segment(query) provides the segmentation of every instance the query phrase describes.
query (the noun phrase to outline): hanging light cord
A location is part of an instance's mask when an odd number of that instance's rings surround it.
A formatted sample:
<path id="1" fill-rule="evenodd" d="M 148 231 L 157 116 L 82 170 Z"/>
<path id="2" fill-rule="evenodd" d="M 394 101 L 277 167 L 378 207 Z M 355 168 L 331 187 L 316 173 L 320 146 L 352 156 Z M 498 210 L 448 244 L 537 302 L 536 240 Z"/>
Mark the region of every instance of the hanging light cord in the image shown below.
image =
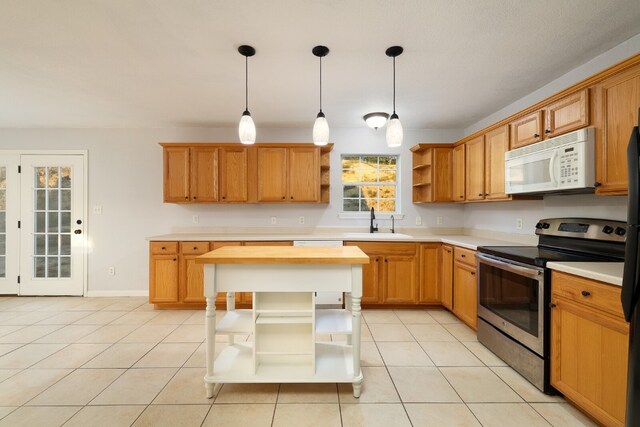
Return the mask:
<path id="1" fill-rule="evenodd" d="M 319 88 L 320 108 L 320 112 L 322 112 L 322 56 L 319 57 L 320 63 L 320 81 Z"/>
<path id="2" fill-rule="evenodd" d="M 393 60 L 393 114 L 397 113 L 396 112 L 395 108 L 396 108 L 395 102 L 396 100 L 396 69 L 395 64 L 396 58 L 394 55 Z"/>
<path id="3" fill-rule="evenodd" d="M 245 111 L 248 111 L 248 56 L 245 56 L 245 104 Z"/>

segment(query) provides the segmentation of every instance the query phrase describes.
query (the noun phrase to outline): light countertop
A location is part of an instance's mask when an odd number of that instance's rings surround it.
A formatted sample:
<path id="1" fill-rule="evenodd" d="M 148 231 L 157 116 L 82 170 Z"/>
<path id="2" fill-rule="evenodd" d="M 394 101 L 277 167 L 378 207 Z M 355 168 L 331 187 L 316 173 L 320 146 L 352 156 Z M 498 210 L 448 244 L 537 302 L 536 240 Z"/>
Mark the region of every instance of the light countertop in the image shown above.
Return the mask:
<path id="1" fill-rule="evenodd" d="M 494 239 L 467 235 L 425 235 L 398 233 L 394 235 L 390 233 L 311 233 L 300 234 L 268 233 L 208 233 L 175 233 L 148 237 L 148 241 L 293 241 L 297 240 L 316 241 L 320 240 L 335 241 L 412 242 L 429 242 L 444 243 L 462 247 L 476 251 L 478 246 L 502 246 L 523 245 L 514 241 Z"/>
<path id="2" fill-rule="evenodd" d="M 623 268 L 625 263 L 621 262 L 548 262 L 547 267 L 553 270 L 559 271 L 607 283 L 618 286 L 622 286 Z"/>

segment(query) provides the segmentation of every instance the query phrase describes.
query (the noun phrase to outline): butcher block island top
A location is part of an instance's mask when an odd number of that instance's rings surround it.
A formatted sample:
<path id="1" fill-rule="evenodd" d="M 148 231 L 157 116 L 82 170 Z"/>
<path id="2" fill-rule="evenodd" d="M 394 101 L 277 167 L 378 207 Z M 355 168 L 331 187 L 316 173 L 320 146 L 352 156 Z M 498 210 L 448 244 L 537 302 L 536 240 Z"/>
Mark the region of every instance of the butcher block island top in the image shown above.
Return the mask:
<path id="1" fill-rule="evenodd" d="M 369 257 L 357 246 L 327 247 L 226 246 L 197 257 L 196 263 L 204 265 L 204 294 L 207 304 L 205 323 L 206 327 L 206 374 L 204 378 L 207 397 L 213 397 L 215 383 L 324 383 L 331 382 L 352 383 L 354 397 L 359 397 L 363 380 L 360 364 L 362 265 L 369 263 Z M 320 309 L 316 307 L 315 294 L 322 291 L 345 292 L 345 309 Z M 235 292 L 252 292 L 253 307 L 249 310 L 235 310 Z M 218 292 L 226 292 L 227 310 L 220 322 L 216 322 L 215 300 Z M 214 358 L 217 334 L 228 336 L 228 345 Z M 346 340 L 324 342 L 319 338 L 333 334 L 344 336 Z M 235 342 L 234 335 L 252 336 L 252 341 Z"/>
<path id="2" fill-rule="evenodd" d="M 201 264 L 324 264 L 369 264 L 369 258 L 361 249 L 355 246 L 327 247 L 302 247 L 254 246 L 250 247 L 244 246 L 226 246 L 196 257 L 196 263 Z"/>

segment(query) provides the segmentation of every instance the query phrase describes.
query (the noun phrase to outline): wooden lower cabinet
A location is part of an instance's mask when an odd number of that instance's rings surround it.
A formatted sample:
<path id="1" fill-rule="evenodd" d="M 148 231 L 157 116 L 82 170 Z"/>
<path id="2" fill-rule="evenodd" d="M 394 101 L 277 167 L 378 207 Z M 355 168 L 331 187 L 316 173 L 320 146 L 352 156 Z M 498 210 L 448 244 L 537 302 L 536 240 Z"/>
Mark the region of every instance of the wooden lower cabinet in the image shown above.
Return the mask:
<path id="1" fill-rule="evenodd" d="M 180 265 L 179 273 L 180 301 L 186 303 L 196 303 L 205 304 L 204 289 L 204 266 L 195 264 L 195 260 L 197 256 L 207 253 L 210 246 L 208 242 L 181 242 L 179 259 Z"/>
<path id="2" fill-rule="evenodd" d="M 629 328 L 622 315 L 619 287 L 563 273 L 553 272 L 552 279 L 551 350 L 551 384 L 575 404 L 603 425 L 610 426 L 624 426 L 625 416 Z M 588 295 L 583 297 L 581 289 Z"/>
<path id="3" fill-rule="evenodd" d="M 404 249 L 407 253 L 403 255 L 388 255 L 384 257 L 383 276 L 383 303 L 397 304 L 416 303 L 418 295 L 417 292 L 418 262 L 416 250 L 416 244 L 404 244 L 408 246 Z"/>
<path id="4" fill-rule="evenodd" d="M 423 303 L 430 303 L 437 304 L 441 302 L 442 266 L 442 245 L 438 243 L 423 243 L 419 245 L 419 268 L 420 272 L 419 279 L 419 285 L 418 302 Z"/>
<path id="5" fill-rule="evenodd" d="M 455 247 L 454 252 L 453 275 L 453 313 L 470 327 L 477 330 L 477 312 L 478 296 L 475 251 L 463 248 Z"/>
<path id="6" fill-rule="evenodd" d="M 177 303 L 179 299 L 179 274 L 178 253 L 174 254 L 164 255 L 150 254 L 150 278 L 149 301 L 154 304 L 163 303 Z"/>
<path id="7" fill-rule="evenodd" d="M 440 270 L 439 279 L 440 283 L 439 285 L 441 296 L 441 304 L 446 308 L 451 311 L 453 310 L 453 247 L 446 245 L 442 245 L 440 249 Z"/>

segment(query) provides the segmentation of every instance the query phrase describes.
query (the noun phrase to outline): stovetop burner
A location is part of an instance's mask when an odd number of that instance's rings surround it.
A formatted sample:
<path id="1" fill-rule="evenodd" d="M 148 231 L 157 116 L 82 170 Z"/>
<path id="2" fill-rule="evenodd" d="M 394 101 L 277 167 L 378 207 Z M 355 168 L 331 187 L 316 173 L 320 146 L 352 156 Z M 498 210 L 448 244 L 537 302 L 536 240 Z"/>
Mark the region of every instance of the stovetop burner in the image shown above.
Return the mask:
<path id="1" fill-rule="evenodd" d="M 624 255 L 626 223 L 620 221 L 578 218 L 558 218 L 554 219 L 542 219 L 536 226 L 536 233 L 539 237 L 539 246 L 486 246 L 478 248 L 478 252 L 526 264 L 545 267 L 548 262 L 582 262 L 586 261 L 601 262 L 623 262 Z"/>

